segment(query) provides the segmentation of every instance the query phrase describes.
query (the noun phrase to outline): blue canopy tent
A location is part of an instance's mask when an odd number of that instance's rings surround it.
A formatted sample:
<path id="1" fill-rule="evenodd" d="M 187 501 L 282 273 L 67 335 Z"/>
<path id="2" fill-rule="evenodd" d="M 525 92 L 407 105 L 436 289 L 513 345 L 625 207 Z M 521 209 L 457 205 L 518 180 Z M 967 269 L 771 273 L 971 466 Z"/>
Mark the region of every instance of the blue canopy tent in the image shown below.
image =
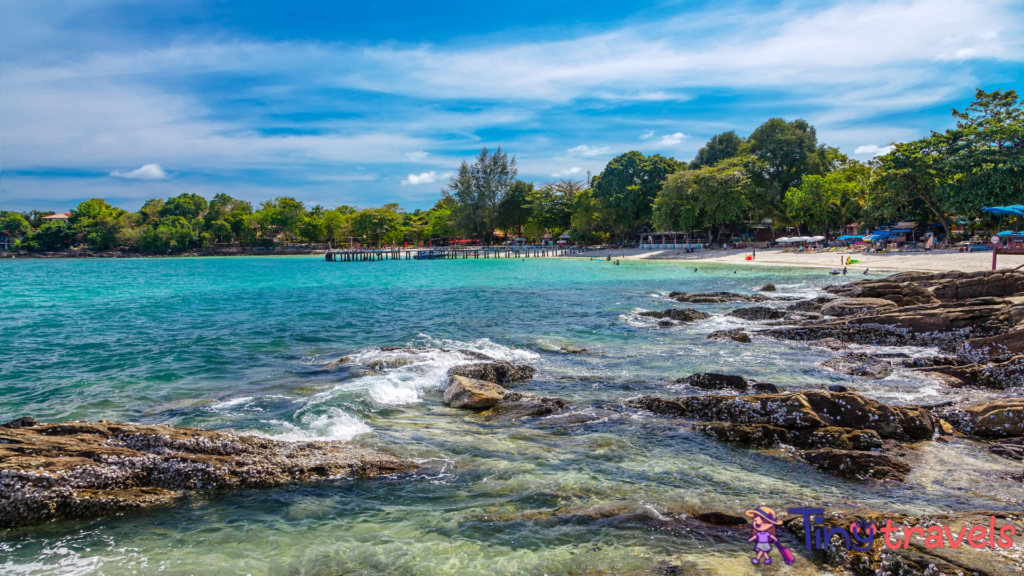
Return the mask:
<path id="1" fill-rule="evenodd" d="M 895 236 L 887 232 L 877 231 L 863 237 L 863 240 L 873 242 L 890 238 Z"/>
<path id="2" fill-rule="evenodd" d="M 863 239 L 864 237 L 865 236 L 855 235 L 843 235 L 845 236 L 841 236 L 836 239 L 838 241 L 852 240 Z"/>
<path id="3" fill-rule="evenodd" d="M 1020 219 L 1024 219 L 1024 205 L 1010 205 L 1012 206 L 996 207 L 986 207 L 981 209 L 984 211 L 1000 215 L 1000 227 L 1002 227 L 1002 222 L 1003 216 L 1009 215 Z"/>

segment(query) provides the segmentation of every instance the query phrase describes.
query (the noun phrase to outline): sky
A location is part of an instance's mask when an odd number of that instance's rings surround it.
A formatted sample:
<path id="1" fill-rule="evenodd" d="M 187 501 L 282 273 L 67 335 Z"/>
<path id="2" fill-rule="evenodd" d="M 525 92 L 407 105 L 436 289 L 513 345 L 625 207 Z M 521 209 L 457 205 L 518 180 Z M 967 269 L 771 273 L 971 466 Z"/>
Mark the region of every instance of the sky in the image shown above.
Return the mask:
<path id="1" fill-rule="evenodd" d="M 770 117 L 804 118 L 817 127 L 819 140 L 863 161 L 883 152 L 890 143 L 914 139 L 953 126 L 950 110 L 968 105 L 977 89 L 1024 89 L 1024 4 L 999 0 L 716 2 L 674 0 L 642 3 L 600 0 L 473 2 L 197 0 L 2 0 L 0 8 L 0 209 L 66 211 L 93 196 L 134 211 L 150 198 L 196 193 L 209 198 L 220 192 L 255 203 L 287 194 L 310 205 L 371 207 L 395 201 L 408 210 L 432 207 L 451 173 L 483 147 L 500 147 L 516 157 L 521 179 L 538 182 L 598 174 L 612 157 L 632 150 L 689 160 L 711 136 L 731 129 L 744 136 Z"/>

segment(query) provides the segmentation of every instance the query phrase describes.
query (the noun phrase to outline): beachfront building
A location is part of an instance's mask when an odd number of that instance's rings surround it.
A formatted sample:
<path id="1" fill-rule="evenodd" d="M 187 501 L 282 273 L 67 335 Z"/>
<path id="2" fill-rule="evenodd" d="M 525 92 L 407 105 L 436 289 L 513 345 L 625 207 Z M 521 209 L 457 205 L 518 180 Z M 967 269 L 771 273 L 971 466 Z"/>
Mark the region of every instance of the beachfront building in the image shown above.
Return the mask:
<path id="1" fill-rule="evenodd" d="M 57 213 L 43 217 L 41 219 L 49 222 L 56 221 L 67 221 L 71 217 L 71 213 Z"/>
<path id="2" fill-rule="evenodd" d="M 699 249 L 701 245 L 696 239 L 691 239 L 688 232 L 644 232 L 640 234 L 639 247 L 642 249 Z"/>

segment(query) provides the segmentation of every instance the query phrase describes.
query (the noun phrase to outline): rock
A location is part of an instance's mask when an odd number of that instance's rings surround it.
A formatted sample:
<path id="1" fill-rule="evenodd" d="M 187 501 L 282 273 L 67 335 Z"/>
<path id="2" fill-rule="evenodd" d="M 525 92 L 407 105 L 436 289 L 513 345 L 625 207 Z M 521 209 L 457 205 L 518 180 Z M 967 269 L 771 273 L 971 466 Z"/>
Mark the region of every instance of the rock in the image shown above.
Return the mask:
<path id="1" fill-rule="evenodd" d="M 389 357 L 376 358 L 366 363 L 367 367 L 374 370 L 385 370 L 394 369 L 410 365 L 416 362 L 411 358 L 399 356 L 387 356 Z"/>
<path id="2" fill-rule="evenodd" d="M 790 434 L 786 429 L 775 426 L 760 424 L 738 424 L 717 422 L 696 424 L 691 428 L 721 441 L 745 446 L 759 448 L 767 448 L 790 443 Z"/>
<path id="3" fill-rule="evenodd" d="M 892 364 L 868 354 L 855 352 L 834 357 L 823 361 L 821 365 L 844 374 L 873 379 L 883 379 L 892 374 L 893 370 Z"/>
<path id="4" fill-rule="evenodd" d="M 965 364 L 973 363 L 1004 362 L 1009 360 L 1018 355 L 1024 355 L 1024 330 L 1013 331 L 985 338 L 978 338 L 965 341 L 957 348 L 957 360 Z"/>
<path id="5" fill-rule="evenodd" d="M 735 309 L 727 314 L 730 316 L 741 318 L 748 320 L 772 320 L 784 318 L 789 314 L 785 310 L 777 308 L 773 308 L 765 306 L 757 306 L 753 307 Z"/>
<path id="6" fill-rule="evenodd" d="M 490 382 L 453 375 L 443 397 L 444 403 L 452 408 L 485 409 L 493 407 L 504 398 L 508 391 L 501 386 Z"/>
<path id="7" fill-rule="evenodd" d="M 711 315 L 700 311 L 688 308 L 670 309 L 662 311 L 647 311 L 638 313 L 639 316 L 648 317 L 666 320 L 673 320 L 679 322 L 690 322 L 707 319 L 711 317 Z"/>
<path id="8" fill-rule="evenodd" d="M 330 363 L 324 365 L 319 368 L 322 370 L 333 370 L 340 367 L 344 364 L 351 362 L 351 358 L 348 356 L 343 356 L 340 358 Z"/>
<path id="9" fill-rule="evenodd" d="M 775 285 L 770 283 L 765 283 L 767 284 L 762 285 L 758 290 L 762 292 L 774 292 L 777 290 Z"/>
<path id="10" fill-rule="evenodd" d="M 848 349 L 849 345 L 834 338 L 826 338 L 809 342 L 807 345 L 824 348 L 834 351 L 838 351 Z"/>
<path id="11" fill-rule="evenodd" d="M 912 281 L 892 280 L 900 275 L 895 275 L 887 278 L 857 281 L 852 283 L 838 286 L 830 286 L 825 288 L 826 292 L 850 299 L 876 299 L 889 301 L 898 306 L 905 306 L 936 303 L 940 301 L 932 293 Z"/>
<path id="12" fill-rule="evenodd" d="M 831 426 L 804 431 L 796 431 L 792 433 L 790 443 L 794 446 L 807 449 L 824 448 L 833 448 L 843 450 L 865 450 L 880 449 L 884 446 L 882 439 L 877 432 L 870 430 L 859 430 Z"/>
<path id="13" fill-rule="evenodd" d="M 820 296 L 811 299 L 801 300 L 787 306 L 786 310 L 797 312 L 802 312 L 819 313 L 824 305 L 836 299 L 830 296 Z"/>
<path id="14" fill-rule="evenodd" d="M 487 354 L 472 350 L 464 349 L 460 349 L 455 351 L 462 355 L 474 360 L 487 361 L 494 361 L 495 359 Z"/>
<path id="15" fill-rule="evenodd" d="M 686 407 L 679 402 L 648 396 L 643 396 L 626 400 L 623 405 L 632 408 L 646 410 L 656 414 L 675 417 L 685 417 L 688 413 Z"/>
<path id="16" fill-rule="evenodd" d="M 559 350 L 567 354 L 586 354 L 590 351 L 586 348 L 570 346 L 562 346 Z"/>
<path id="17" fill-rule="evenodd" d="M 1006 297 L 1024 293 L 1024 272 L 1009 270 L 1001 270 L 966 273 L 953 271 L 937 273 L 915 272 L 901 273 L 881 279 L 864 280 L 844 285 L 827 287 L 824 291 L 842 296 L 880 298 L 892 301 L 900 306 L 906 306 L 939 302 L 961 302 L 973 299 L 988 297 Z"/>
<path id="18" fill-rule="evenodd" d="M 699 521 L 718 526 L 744 526 L 748 523 L 745 517 L 733 515 L 715 511 L 711 511 L 694 514 L 693 518 Z"/>
<path id="19" fill-rule="evenodd" d="M 560 398 L 554 398 L 510 392 L 503 400 L 490 409 L 480 414 L 483 418 L 489 421 L 504 422 L 511 422 L 524 419 L 551 415 L 562 411 L 570 407 L 572 403 Z"/>
<path id="20" fill-rule="evenodd" d="M 850 392 L 851 390 L 845 386 L 836 384 L 837 385 L 831 385 L 827 387 L 830 392 Z"/>
<path id="21" fill-rule="evenodd" d="M 939 366 L 928 368 L 914 369 L 915 372 L 927 373 L 935 377 L 952 387 L 977 386 L 1001 390 L 1024 386 L 1024 355 L 1011 358 L 1005 362 L 990 365 L 978 364 Z"/>
<path id="22" fill-rule="evenodd" d="M 671 327 L 676 325 L 675 321 L 669 320 L 660 320 L 657 325 L 660 327 Z"/>
<path id="23" fill-rule="evenodd" d="M 730 388 L 740 391 L 745 391 L 748 387 L 748 381 L 741 376 L 720 374 L 716 373 L 699 373 L 678 380 L 675 382 L 707 390 L 718 390 Z"/>
<path id="24" fill-rule="evenodd" d="M 854 315 L 872 311 L 890 310 L 897 308 L 896 304 L 888 300 L 873 298 L 841 298 L 832 301 L 826 304 L 820 309 L 820 313 L 826 316 L 842 317 Z"/>
<path id="25" fill-rule="evenodd" d="M 931 439 L 934 432 L 934 422 L 929 411 L 920 407 L 902 406 L 889 406 L 855 393 L 838 393 L 810 390 L 802 393 L 811 407 L 830 425 L 849 428 L 874 430 L 883 438 L 914 441 Z"/>
<path id="26" fill-rule="evenodd" d="M 750 335 L 743 331 L 738 329 L 732 329 L 734 330 L 717 331 L 710 333 L 707 337 L 707 339 L 719 340 L 723 340 L 727 339 L 742 343 L 751 343 L 752 341 Z"/>
<path id="27" fill-rule="evenodd" d="M 528 381 L 532 379 L 537 372 L 533 367 L 515 364 L 503 361 L 476 363 L 456 366 L 448 370 L 448 376 L 461 376 L 478 380 L 483 380 L 497 384 L 507 384 Z"/>
<path id="28" fill-rule="evenodd" d="M 36 426 L 40 424 L 37 420 L 31 417 L 21 417 L 1 425 L 2 428 L 13 429 L 32 427 Z"/>
<path id="29" fill-rule="evenodd" d="M 669 298 L 679 302 L 690 303 L 716 303 L 739 302 L 761 302 L 773 300 L 773 298 L 758 294 L 748 295 L 726 292 L 698 293 L 679 292 L 673 292 L 669 294 Z"/>
<path id="30" fill-rule="evenodd" d="M 1010 438 L 998 441 L 989 447 L 989 451 L 994 454 L 1010 459 L 1019 461 L 1024 460 L 1024 437 L 1019 437 L 1015 438 Z"/>
<path id="31" fill-rule="evenodd" d="M 764 394 L 749 396 L 693 396 L 680 399 L 687 413 L 698 419 L 708 421 L 724 421 L 745 424 L 766 424 L 789 429 L 814 428 L 828 425 L 810 406 L 803 394 Z"/>
<path id="32" fill-rule="evenodd" d="M 777 385 L 770 383 L 755 382 L 751 384 L 751 388 L 756 392 L 760 394 L 776 394 L 782 391 Z"/>
<path id="33" fill-rule="evenodd" d="M 905 462 L 887 454 L 865 451 L 842 450 L 829 448 L 801 452 L 801 457 L 818 468 L 845 477 L 864 479 L 889 480 L 902 481 L 910 471 L 910 466 Z"/>
<path id="34" fill-rule="evenodd" d="M 954 428 L 965 435 L 986 438 L 1004 438 L 1024 436 L 1024 398 L 1017 397 L 985 401 L 966 407 L 950 407 L 937 410 L 940 417 L 952 424 Z"/>
<path id="35" fill-rule="evenodd" d="M 186 494 L 227 489 L 278 486 L 350 475 L 369 476 L 415 470 L 416 464 L 372 449 L 356 448 L 340 442 L 283 442 L 260 437 L 160 425 L 125 424 L 102 421 L 43 424 L 18 428 L 0 428 L 0 526 L 9 527 L 59 518 L 115 514 L 128 510 L 167 504 Z"/>

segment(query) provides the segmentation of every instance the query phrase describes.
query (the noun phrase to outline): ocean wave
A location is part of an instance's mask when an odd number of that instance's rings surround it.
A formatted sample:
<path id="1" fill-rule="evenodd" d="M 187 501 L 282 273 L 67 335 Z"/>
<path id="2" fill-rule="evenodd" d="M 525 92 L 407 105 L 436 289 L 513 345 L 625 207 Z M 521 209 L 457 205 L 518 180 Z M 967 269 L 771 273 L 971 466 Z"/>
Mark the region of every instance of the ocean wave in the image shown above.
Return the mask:
<path id="1" fill-rule="evenodd" d="M 272 420 L 265 422 L 282 430 L 276 433 L 254 433 L 254 435 L 277 440 L 292 441 L 322 440 L 349 441 L 362 434 L 372 432 L 372 428 L 359 418 L 336 407 L 324 407 L 324 411 L 317 413 L 307 413 L 298 417 L 299 425 L 284 421 Z"/>

